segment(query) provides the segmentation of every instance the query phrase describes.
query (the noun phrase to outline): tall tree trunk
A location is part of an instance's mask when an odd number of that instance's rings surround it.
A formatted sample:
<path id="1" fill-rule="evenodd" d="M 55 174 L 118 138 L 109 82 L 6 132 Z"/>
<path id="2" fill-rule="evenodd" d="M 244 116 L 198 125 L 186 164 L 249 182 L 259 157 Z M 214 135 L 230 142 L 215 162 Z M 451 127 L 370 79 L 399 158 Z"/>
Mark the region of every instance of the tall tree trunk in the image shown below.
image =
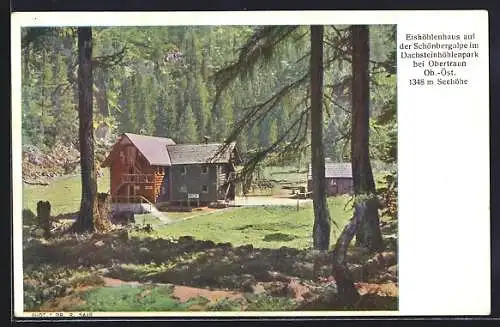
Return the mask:
<path id="1" fill-rule="evenodd" d="M 92 44 L 92 27 L 78 27 L 78 46 L 79 56 L 78 79 L 79 103 L 79 138 L 81 171 L 82 193 L 80 212 L 75 228 L 78 231 L 93 231 L 94 227 L 93 223 L 97 191 L 97 185 L 94 156 L 93 116 L 92 63 L 91 64 Z"/>
<path id="2" fill-rule="evenodd" d="M 312 182 L 314 217 L 315 215 L 313 230 L 313 245 L 316 250 L 328 251 L 330 240 L 330 216 L 326 200 L 325 165 L 323 141 L 323 103 L 322 99 L 323 91 L 323 42 L 324 26 L 315 25 L 310 27 L 311 33 L 311 59 L 310 63 L 311 75 L 311 88 L 311 150 Z"/>
<path id="3" fill-rule="evenodd" d="M 351 27 L 352 39 L 352 128 L 351 149 L 354 191 L 356 196 L 362 195 L 360 200 L 366 202 L 366 209 L 363 216 L 356 234 L 356 245 L 366 248 L 371 251 L 376 251 L 381 249 L 383 245 L 379 222 L 378 207 L 378 201 L 375 195 L 375 185 L 369 155 L 369 104 L 370 100 L 369 81 L 369 30 L 367 25 L 354 25 Z"/>

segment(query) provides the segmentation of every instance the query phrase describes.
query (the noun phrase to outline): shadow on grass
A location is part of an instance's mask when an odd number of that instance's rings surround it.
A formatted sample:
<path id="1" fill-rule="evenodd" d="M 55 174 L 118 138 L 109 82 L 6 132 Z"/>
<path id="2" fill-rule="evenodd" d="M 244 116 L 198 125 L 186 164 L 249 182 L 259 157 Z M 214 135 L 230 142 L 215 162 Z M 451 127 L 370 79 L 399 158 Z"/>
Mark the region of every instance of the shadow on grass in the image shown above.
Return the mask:
<path id="1" fill-rule="evenodd" d="M 268 234 L 264 236 L 263 241 L 269 242 L 276 241 L 288 242 L 293 240 L 297 238 L 297 236 L 289 234 L 279 233 L 271 233 L 273 234 Z"/>
<path id="2" fill-rule="evenodd" d="M 309 250 L 299 250 L 294 248 L 282 247 L 278 249 L 258 248 L 248 245 L 234 247 L 229 243 L 215 243 L 211 241 L 197 240 L 189 236 L 184 236 L 176 240 L 130 237 L 126 229 L 104 235 L 94 234 L 90 236 L 67 236 L 45 242 L 34 239 L 26 243 L 23 256 L 25 267 L 29 265 L 33 271 L 44 265 L 54 268 L 73 269 L 86 269 L 103 268 L 105 276 L 126 281 L 137 281 L 143 283 L 165 283 L 205 288 L 234 290 L 244 292 L 251 292 L 256 283 L 276 282 L 277 273 L 289 280 L 294 277 L 304 280 L 316 281 L 320 277 L 327 277 L 330 273 L 329 259 L 331 254 L 319 254 Z M 293 235 L 274 233 L 264 236 L 270 241 L 285 241 L 290 239 Z"/>

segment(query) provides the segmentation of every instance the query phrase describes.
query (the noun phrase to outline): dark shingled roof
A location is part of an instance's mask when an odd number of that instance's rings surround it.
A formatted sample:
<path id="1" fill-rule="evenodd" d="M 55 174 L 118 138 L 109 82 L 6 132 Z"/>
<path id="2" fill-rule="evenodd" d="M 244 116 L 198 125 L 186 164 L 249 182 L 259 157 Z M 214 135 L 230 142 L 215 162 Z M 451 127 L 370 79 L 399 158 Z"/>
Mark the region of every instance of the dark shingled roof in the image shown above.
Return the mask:
<path id="1" fill-rule="evenodd" d="M 172 139 L 168 138 L 150 136 L 133 134 L 129 133 L 125 133 L 125 136 L 129 138 L 136 148 L 142 153 L 149 163 L 150 165 L 169 166 L 171 165 L 171 161 L 169 155 L 167 151 L 167 146 L 176 144 Z"/>
<path id="2" fill-rule="evenodd" d="M 230 161 L 231 152 L 235 149 L 235 144 L 233 141 L 223 153 L 217 154 L 223 144 L 218 143 L 198 144 L 179 144 L 167 146 L 168 151 L 172 165 L 188 164 L 211 163 L 226 163 Z"/>
<path id="3" fill-rule="evenodd" d="M 325 163 L 325 178 L 352 178 L 352 168 L 351 163 Z M 308 179 L 311 179 L 312 172 L 312 168 L 311 163 L 309 166 Z"/>

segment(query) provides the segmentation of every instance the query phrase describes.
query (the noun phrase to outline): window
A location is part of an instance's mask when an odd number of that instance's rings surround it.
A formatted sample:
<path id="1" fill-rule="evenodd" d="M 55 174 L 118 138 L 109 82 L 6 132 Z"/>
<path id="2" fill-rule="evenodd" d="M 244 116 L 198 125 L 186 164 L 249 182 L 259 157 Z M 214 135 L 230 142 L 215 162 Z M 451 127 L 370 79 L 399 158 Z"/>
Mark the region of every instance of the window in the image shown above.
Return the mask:
<path id="1" fill-rule="evenodd" d="M 187 173 L 187 167 L 183 166 L 181 169 L 181 175 L 186 175 Z"/>
<path id="2" fill-rule="evenodd" d="M 208 165 L 203 165 L 201 171 L 202 174 L 207 174 L 209 170 L 209 169 Z"/>
<path id="3" fill-rule="evenodd" d="M 186 185 L 181 185 L 179 188 L 179 192 L 183 193 L 187 193 L 187 189 Z"/>
<path id="4" fill-rule="evenodd" d="M 202 193 L 208 193 L 208 185 L 202 185 L 201 190 Z"/>

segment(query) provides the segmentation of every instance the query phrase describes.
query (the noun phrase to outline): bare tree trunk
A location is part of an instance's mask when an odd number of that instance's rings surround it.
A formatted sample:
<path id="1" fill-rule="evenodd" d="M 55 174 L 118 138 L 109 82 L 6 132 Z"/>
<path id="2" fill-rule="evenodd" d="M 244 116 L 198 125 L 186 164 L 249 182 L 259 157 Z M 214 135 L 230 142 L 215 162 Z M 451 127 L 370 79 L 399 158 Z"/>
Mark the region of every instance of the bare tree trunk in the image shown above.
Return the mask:
<path id="1" fill-rule="evenodd" d="M 367 25 L 354 25 L 351 27 L 352 39 L 352 74 L 353 78 L 352 87 L 352 130 L 351 147 L 354 190 L 356 195 L 365 195 L 358 200 L 365 201 L 366 209 L 363 216 L 356 234 L 356 245 L 366 248 L 371 251 L 376 251 L 381 249 L 383 245 L 379 222 L 378 207 L 378 201 L 375 195 L 375 185 L 369 155 L 369 104 L 370 100 L 369 83 L 369 30 Z"/>
<path id="2" fill-rule="evenodd" d="M 354 280 L 346 264 L 347 262 L 347 250 L 354 236 L 359 229 L 360 224 L 366 212 L 366 204 L 363 200 L 359 202 L 357 198 L 355 201 L 353 217 L 349 223 L 344 228 L 336 243 L 333 253 L 332 260 L 332 274 L 334 277 L 337 285 L 338 295 L 341 302 L 348 306 L 354 306 L 360 299 L 360 295 L 354 285 Z"/>
<path id="3" fill-rule="evenodd" d="M 323 103 L 322 99 L 323 91 L 323 42 L 324 26 L 315 25 L 310 27 L 311 33 L 311 59 L 310 63 L 311 75 L 311 144 L 312 186 L 312 192 L 314 212 L 313 241 L 314 249 L 325 251 L 329 249 L 331 225 L 330 224 L 330 216 L 326 199 L 325 169 L 325 165 L 323 141 Z"/>
<path id="4" fill-rule="evenodd" d="M 78 34 L 79 61 L 78 74 L 79 106 L 79 138 L 81 170 L 82 194 L 80 211 L 78 219 L 75 224 L 75 230 L 81 232 L 94 230 L 94 214 L 97 210 L 96 206 L 97 182 L 95 169 L 94 152 L 93 121 L 93 114 L 92 65 L 91 61 L 92 47 L 92 27 L 78 27 Z"/>

